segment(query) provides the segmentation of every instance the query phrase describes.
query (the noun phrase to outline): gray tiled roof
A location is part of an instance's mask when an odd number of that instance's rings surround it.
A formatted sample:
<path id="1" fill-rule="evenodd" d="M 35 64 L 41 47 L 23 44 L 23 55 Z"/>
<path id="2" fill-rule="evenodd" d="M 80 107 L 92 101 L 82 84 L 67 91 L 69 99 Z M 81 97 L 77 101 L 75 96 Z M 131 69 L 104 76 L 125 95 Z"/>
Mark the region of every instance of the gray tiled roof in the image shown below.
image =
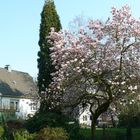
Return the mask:
<path id="1" fill-rule="evenodd" d="M 7 96 L 20 97 L 24 97 L 28 98 L 37 97 L 37 87 L 34 81 L 33 82 L 33 78 L 27 73 L 22 72 L 13 70 L 9 71 L 8 70 L 4 68 L 0 68 L 0 94 L 3 96 Z"/>

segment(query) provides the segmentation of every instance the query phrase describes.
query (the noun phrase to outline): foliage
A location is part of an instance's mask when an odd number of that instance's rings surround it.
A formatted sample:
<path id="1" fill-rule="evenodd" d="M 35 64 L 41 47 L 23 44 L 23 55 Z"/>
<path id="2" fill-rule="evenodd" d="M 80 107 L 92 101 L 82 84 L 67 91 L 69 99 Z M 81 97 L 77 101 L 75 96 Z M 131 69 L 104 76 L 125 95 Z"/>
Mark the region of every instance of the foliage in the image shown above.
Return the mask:
<path id="1" fill-rule="evenodd" d="M 14 140 L 34 140 L 36 136 L 36 134 L 30 134 L 25 130 L 18 130 L 20 131 L 16 131 L 13 136 L 14 138 Z"/>
<path id="2" fill-rule="evenodd" d="M 5 120 L 3 113 L 1 116 L 2 121 L 2 125 L 4 129 L 4 134 L 3 132 L 2 139 L 5 140 L 10 140 L 10 136 L 8 131 L 8 127 Z"/>
<path id="3" fill-rule="evenodd" d="M 33 133 L 39 131 L 44 128 L 49 127 L 60 127 L 64 128 L 67 132 L 69 134 L 70 138 L 73 138 L 73 140 L 77 137 L 78 137 L 79 133 L 79 126 L 78 122 L 73 119 L 72 119 L 67 116 L 60 114 L 59 114 L 55 112 L 48 112 L 46 113 L 36 113 L 36 115 L 35 115 L 31 118 L 27 120 L 26 125 L 27 130 L 31 133 Z M 69 122 L 74 122 L 74 124 L 69 124 Z"/>
<path id="4" fill-rule="evenodd" d="M 119 117 L 119 122 L 118 127 L 128 127 L 128 125 L 134 128 L 139 127 L 140 129 L 140 115 L 139 104 L 135 103 L 133 103 L 133 104 L 125 106 L 124 108 L 123 106 L 123 111 L 120 113 L 118 117 Z"/>
<path id="5" fill-rule="evenodd" d="M 44 128 L 40 130 L 36 139 L 37 140 L 68 140 L 68 135 L 66 131 L 62 128 Z"/>
<path id="6" fill-rule="evenodd" d="M 68 132 L 70 139 L 71 140 L 78 140 L 80 137 L 81 136 L 79 132 L 80 128 L 78 121 L 70 119 L 69 118 L 69 122 L 67 122 L 63 128 Z M 75 122 L 72 124 L 70 123 Z"/>
<path id="7" fill-rule="evenodd" d="M 24 123 L 18 120 L 8 120 L 7 122 L 2 114 L 2 126 L 0 128 L 2 129 L 0 129 L 2 132 L 3 133 L 1 137 L 2 137 L 2 140 L 13 140 L 14 139 L 13 134 L 14 133 L 18 130 L 19 130 L 23 129 L 24 125 L 23 126 Z"/>
<path id="8" fill-rule="evenodd" d="M 1 138 L 4 134 L 4 129 L 2 125 L 0 125 L 0 136 Z"/>
<path id="9" fill-rule="evenodd" d="M 140 49 L 140 20 L 137 20 L 132 17 L 130 12 L 130 8 L 126 5 L 120 9 L 112 8 L 112 18 L 108 18 L 107 22 L 104 22 L 97 20 L 96 21 L 90 20 L 87 26 L 74 33 L 67 31 L 62 31 L 58 33 L 53 30 L 50 34 L 50 41 L 53 40 L 52 44 L 55 46 L 51 48 L 52 52 L 51 55 L 56 71 L 51 74 L 53 76 L 53 80 L 49 86 L 44 96 L 50 93 L 54 99 L 51 105 L 55 108 L 60 102 L 62 107 L 70 106 L 74 107 L 79 105 L 83 105 L 88 107 L 91 113 L 92 117 L 92 133 L 94 136 L 95 128 L 95 124 L 98 117 L 109 108 L 110 105 L 115 108 L 116 102 L 123 102 L 123 99 L 127 100 L 128 95 L 129 96 L 138 98 L 137 91 L 138 91 L 140 63 L 139 64 L 140 57 L 139 53 Z"/>
<path id="10" fill-rule="evenodd" d="M 5 120 L 5 121 L 12 120 L 17 120 L 17 117 L 15 112 L 13 111 L 5 111 L 1 113 L 2 116 L 3 114 L 3 116 Z"/>
<path id="11" fill-rule="evenodd" d="M 39 131 L 40 130 L 46 127 L 54 127 L 58 126 L 63 125 L 64 121 L 62 124 L 63 119 L 62 121 L 63 117 L 61 119 L 61 115 L 60 115 L 56 113 L 50 112 L 46 112 L 48 113 L 37 113 L 32 117 L 27 120 L 26 125 L 27 130 L 32 133 L 33 132 Z"/>
<path id="12" fill-rule="evenodd" d="M 50 48 L 52 45 L 46 41 L 48 40 L 46 39 L 49 34 L 51 26 L 52 27 L 54 27 L 58 32 L 61 28 L 61 26 L 60 22 L 59 17 L 55 8 L 55 6 L 53 0 L 46 0 L 41 14 L 41 19 L 40 30 L 39 41 L 40 51 L 38 53 L 38 67 L 39 71 L 38 76 L 38 80 L 39 94 L 41 98 L 41 105 L 40 110 L 46 110 L 46 108 L 49 108 L 50 97 L 47 102 L 44 101 L 44 97 L 42 93 L 43 93 L 51 82 L 52 80 L 52 76 L 50 75 L 54 70 L 54 68 L 51 63 L 50 53 Z M 45 107 L 45 105 L 46 104 L 49 106 Z M 50 96 L 48 94 L 48 96 L 46 98 Z"/>
<path id="13" fill-rule="evenodd" d="M 127 126 L 131 127 L 135 127 L 133 128 L 137 127 L 140 127 L 140 105 L 139 100 L 138 100 L 134 102 L 134 100 L 130 99 L 129 102 L 127 102 L 121 106 L 120 113 L 118 117 L 119 117 L 119 122 L 118 126 L 121 127 L 129 127 Z"/>
<path id="14" fill-rule="evenodd" d="M 20 129 L 24 128 L 24 121 L 16 120 L 10 120 L 6 121 L 7 125 L 10 130 L 13 129 L 17 130 Z"/>

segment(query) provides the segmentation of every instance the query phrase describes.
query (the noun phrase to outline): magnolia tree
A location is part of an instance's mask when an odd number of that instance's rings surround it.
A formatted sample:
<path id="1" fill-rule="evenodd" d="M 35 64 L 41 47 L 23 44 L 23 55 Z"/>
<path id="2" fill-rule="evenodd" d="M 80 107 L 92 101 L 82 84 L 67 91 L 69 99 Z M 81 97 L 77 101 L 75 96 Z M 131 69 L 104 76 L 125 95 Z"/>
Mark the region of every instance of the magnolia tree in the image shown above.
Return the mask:
<path id="1" fill-rule="evenodd" d="M 134 19 L 131 15 L 129 7 L 126 5 L 120 9 L 112 8 L 112 17 L 110 18 L 104 23 L 102 21 L 96 20 L 97 21 L 90 20 L 86 27 L 80 28 L 78 32 L 72 33 L 68 31 L 62 31 L 58 33 L 53 30 L 50 34 L 50 41 L 53 40 L 52 42 L 54 46 L 52 49 L 51 57 L 56 70 L 52 75 L 53 77 L 53 82 L 49 86 L 46 93 L 51 92 L 54 99 L 52 103 L 52 107 L 56 105 L 68 106 L 75 107 L 79 105 L 88 106 L 92 116 L 91 130 L 93 138 L 95 133 L 95 124 L 99 116 L 108 109 L 111 104 L 113 107 L 116 102 L 124 103 L 128 97 L 134 97 L 139 96 L 135 93 L 137 93 L 139 80 L 140 68 L 139 58 L 140 56 L 139 52 L 140 48 L 140 20 Z M 130 102 L 132 102 L 135 100 L 129 98 Z"/>

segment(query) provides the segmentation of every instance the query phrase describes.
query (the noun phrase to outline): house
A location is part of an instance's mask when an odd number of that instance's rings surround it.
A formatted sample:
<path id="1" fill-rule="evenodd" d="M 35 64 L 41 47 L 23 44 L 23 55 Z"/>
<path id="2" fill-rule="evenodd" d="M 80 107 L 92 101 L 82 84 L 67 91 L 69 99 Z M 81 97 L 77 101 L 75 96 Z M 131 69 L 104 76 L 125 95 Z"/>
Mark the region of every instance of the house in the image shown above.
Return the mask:
<path id="1" fill-rule="evenodd" d="M 103 127 L 104 124 L 106 127 L 113 127 L 113 125 L 114 121 L 117 125 L 118 121 L 118 118 L 116 114 L 115 113 L 111 113 L 107 111 L 107 112 L 102 113 L 99 117 L 97 121 L 97 127 Z M 91 114 L 89 110 L 89 107 L 88 107 L 84 109 L 81 109 L 79 115 L 78 120 L 79 118 L 79 124 L 84 127 L 90 127 L 91 125 Z"/>
<path id="2" fill-rule="evenodd" d="M 25 119 L 29 116 L 30 116 L 34 115 L 37 110 L 39 106 L 38 99 L 38 92 L 36 84 L 33 80 L 33 78 L 27 73 L 22 72 L 14 70 L 11 70 L 10 66 L 6 64 L 5 68 L 0 68 L 0 111 L 1 113 L 6 112 L 14 112 L 17 118 L 20 118 Z"/>
<path id="3" fill-rule="evenodd" d="M 89 108 L 85 108 L 87 109 L 80 109 L 79 114 L 79 124 L 80 124 L 84 126 L 91 126 L 91 113 L 89 112 Z"/>

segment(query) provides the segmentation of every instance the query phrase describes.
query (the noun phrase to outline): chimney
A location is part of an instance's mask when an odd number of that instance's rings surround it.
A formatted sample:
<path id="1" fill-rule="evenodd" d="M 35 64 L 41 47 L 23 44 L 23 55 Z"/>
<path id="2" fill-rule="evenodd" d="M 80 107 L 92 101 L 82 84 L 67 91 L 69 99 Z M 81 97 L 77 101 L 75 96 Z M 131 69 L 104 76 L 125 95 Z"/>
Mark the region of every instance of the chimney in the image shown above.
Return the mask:
<path id="1" fill-rule="evenodd" d="M 9 65 L 5 65 L 5 69 L 9 72 L 11 72 L 11 66 Z"/>

